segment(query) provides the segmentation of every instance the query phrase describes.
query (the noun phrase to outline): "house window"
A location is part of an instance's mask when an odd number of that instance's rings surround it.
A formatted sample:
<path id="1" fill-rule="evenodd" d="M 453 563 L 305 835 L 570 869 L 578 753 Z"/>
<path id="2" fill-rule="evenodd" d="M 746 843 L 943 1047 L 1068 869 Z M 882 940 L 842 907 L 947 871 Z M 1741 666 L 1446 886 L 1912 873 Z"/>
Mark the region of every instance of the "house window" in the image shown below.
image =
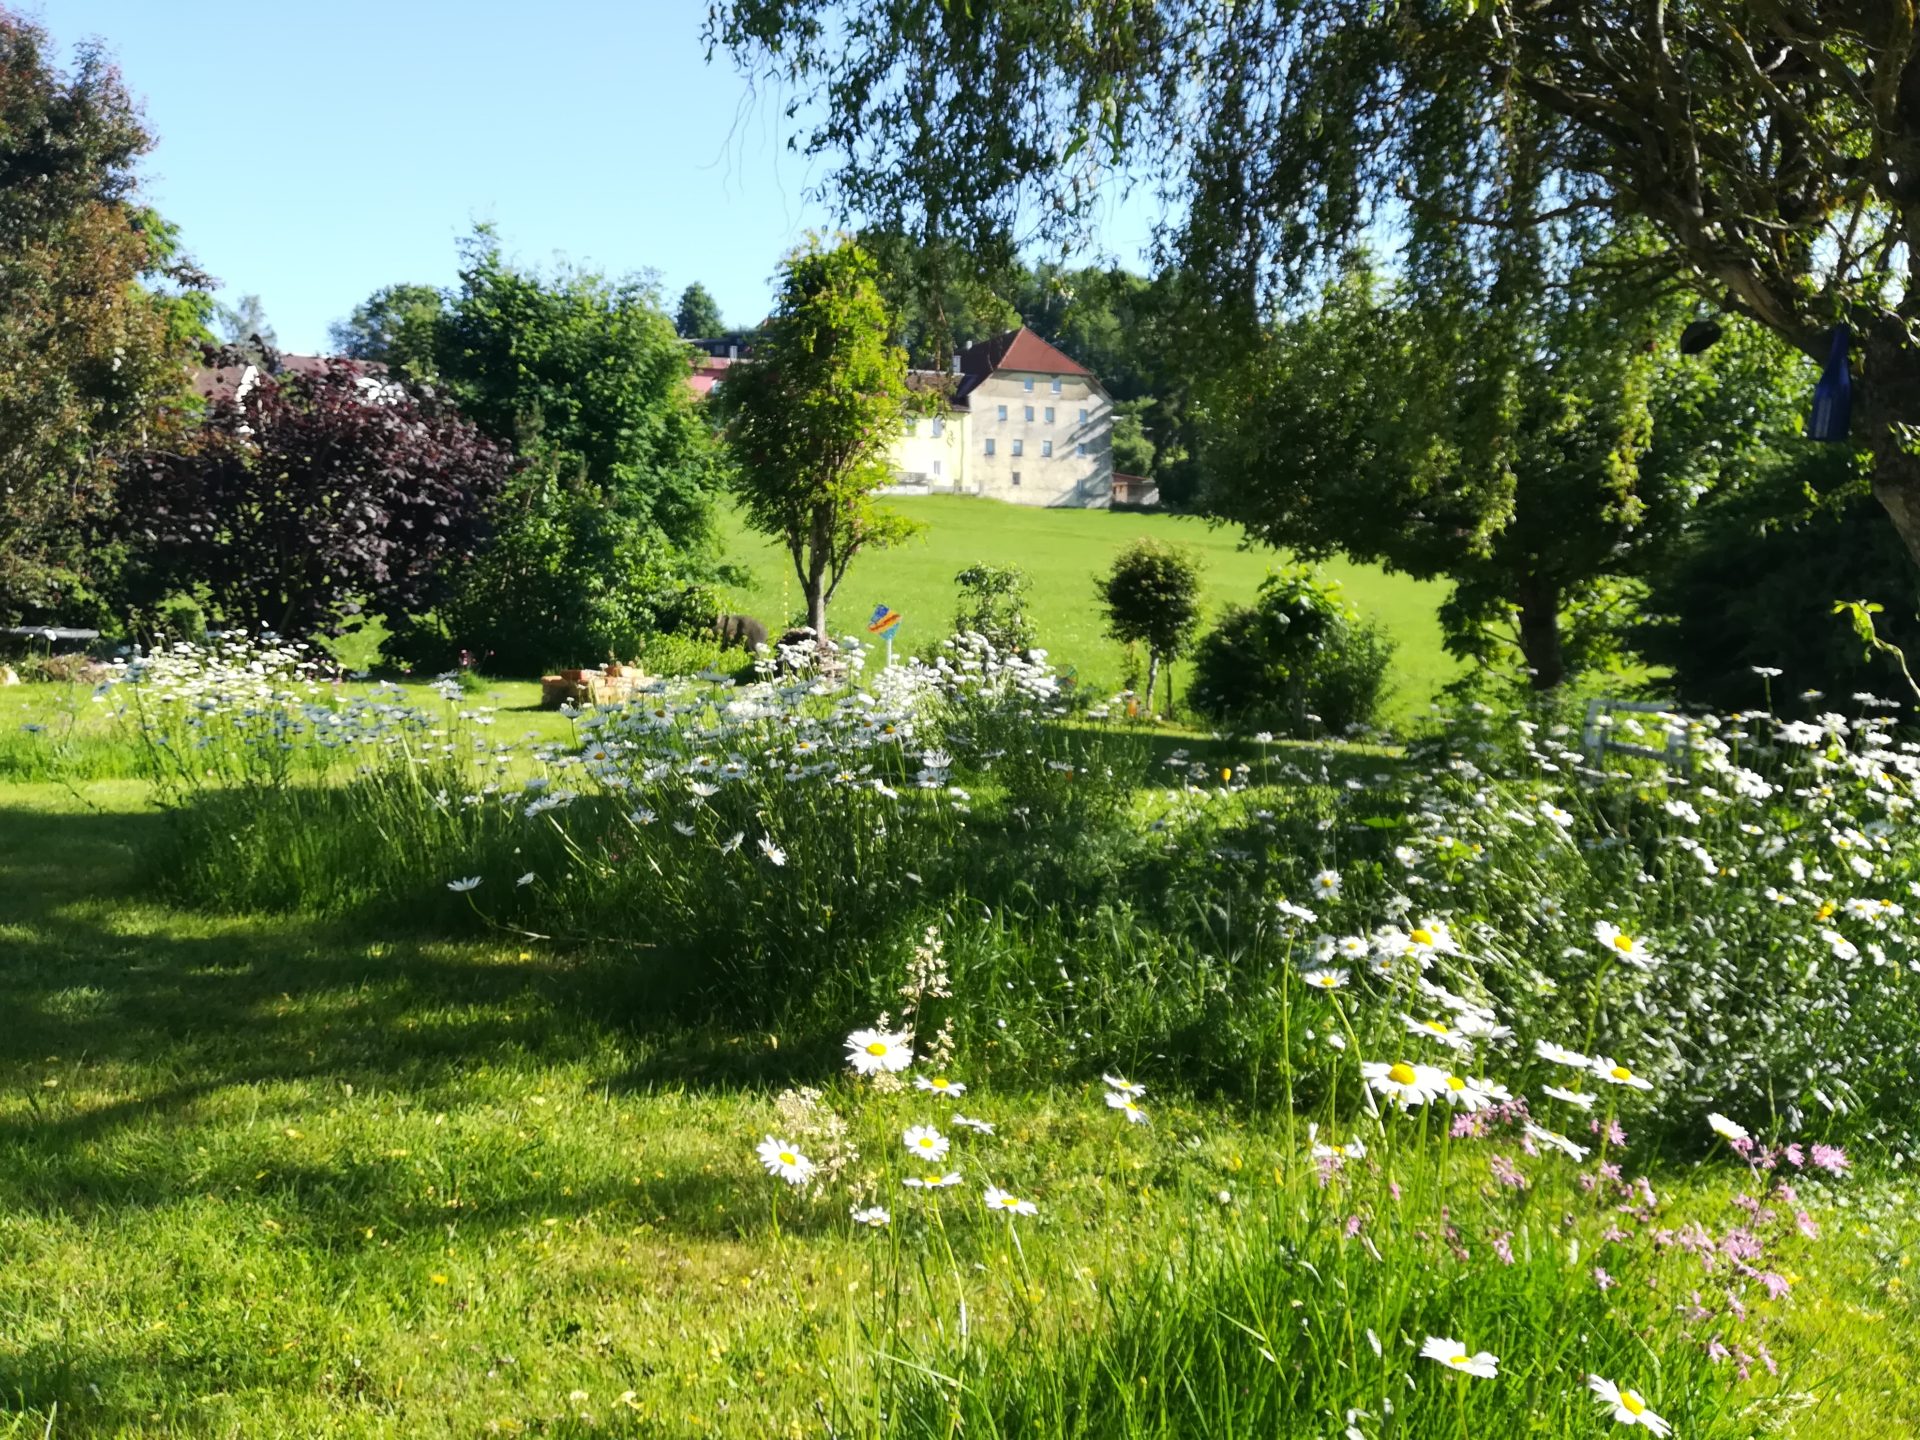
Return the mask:
<path id="1" fill-rule="evenodd" d="M 941 438 L 944 434 L 944 419 L 940 417 L 936 417 L 931 420 L 931 433 L 934 438 Z"/>
<path id="2" fill-rule="evenodd" d="M 1042 443 L 1042 454 L 1043 458 L 1051 458 L 1053 451 L 1053 442 L 1045 439 Z"/>
<path id="3" fill-rule="evenodd" d="M 942 462 L 939 460 L 934 460 L 930 462 L 930 473 L 935 477 L 939 477 L 942 472 Z"/>
<path id="4" fill-rule="evenodd" d="M 1076 445 L 1076 455 L 1080 457 L 1085 457 L 1088 452 L 1087 444 L 1083 442 Z"/>
<path id="5" fill-rule="evenodd" d="M 1051 392 L 1056 396 L 1062 394 L 1062 381 L 1058 378 L 1054 378 L 1051 382 Z"/>
<path id="6" fill-rule="evenodd" d="M 1054 407 L 1049 406 L 1044 409 L 1044 422 L 1052 425 L 1055 421 L 1055 411 Z"/>
<path id="7" fill-rule="evenodd" d="M 1011 448 L 1011 454 L 1015 457 L 1021 457 L 1023 454 L 1023 441 L 1017 438 L 1012 441 Z"/>
<path id="8" fill-rule="evenodd" d="M 997 406 L 997 419 L 1005 422 L 1008 418 L 1008 407 L 1004 403 Z"/>
<path id="9" fill-rule="evenodd" d="M 1033 422 L 1035 413 L 1033 406 L 1024 406 L 1024 420 L 1028 422 Z"/>
<path id="10" fill-rule="evenodd" d="M 1034 379 L 1030 376 L 1023 379 L 1023 387 L 1026 393 L 1032 393 L 1034 389 Z"/>
<path id="11" fill-rule="evenodd" d="M 987 456 L 993 456 L 996 452 L 996 443 L 993 437 L 987 437 L 984 442 L 984 454 Z"/>
<path id="12" fill-rule="evenodd" d="M 1079 422 L 1086 423 L 1089 418 L 1089 410 L 1083 407 L 1079 409 L 1078 416 Z"/>
<path id="13" fill-rule="evenodd" d="M 916 435 L 917 431 L 917 422 L 913 419 L 907 419 L 904 423 L 904 434 L 910 438 Z"/>
<path id="14" fill-rule="evenodd" d="M 1015 487 L 1019 487 L 1021 483 L 1021 472 L 1017 471 L 1011 471 L 1011 484 Z"/>

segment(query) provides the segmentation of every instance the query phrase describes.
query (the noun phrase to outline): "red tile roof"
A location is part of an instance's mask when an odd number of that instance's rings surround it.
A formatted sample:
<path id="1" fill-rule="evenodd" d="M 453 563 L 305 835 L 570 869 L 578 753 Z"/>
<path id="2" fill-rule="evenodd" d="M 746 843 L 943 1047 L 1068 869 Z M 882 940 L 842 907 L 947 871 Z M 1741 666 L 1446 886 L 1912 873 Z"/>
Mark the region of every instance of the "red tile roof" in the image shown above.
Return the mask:
<path id="1" fill-rule="evenodd" d="M 959 355 L 964 377 L 956 398 L 962 398 L 990 375 L 999 371 L 1012 371 L 1046 375 L 1081 376 L 1093 380 L 1092 372 L 1023 326 L 971 345 Z"/>

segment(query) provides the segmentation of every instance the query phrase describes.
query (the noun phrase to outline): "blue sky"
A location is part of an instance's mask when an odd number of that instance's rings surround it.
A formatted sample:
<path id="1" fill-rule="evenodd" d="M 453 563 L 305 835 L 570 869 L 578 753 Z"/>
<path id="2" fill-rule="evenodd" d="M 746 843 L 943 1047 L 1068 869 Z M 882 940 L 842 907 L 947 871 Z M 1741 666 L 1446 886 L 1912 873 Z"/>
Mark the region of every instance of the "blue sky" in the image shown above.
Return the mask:
<path id="1" fill-rule="evenodd" d="M 357 0 L 233 7 L 200 0 L 37 0 L 37 13 L 65 56 L 74 40 L 97 36 L 114 53 L 158 140 L 144 165 L 149 199 L 180 227 L 193 258 L 222 282 L 224 298 L 257 292 L 284 348 L 305 353 L 325 347 L 327 325 L 380 285 L 406 280 L 441 285 L 454 279 L 455 241 L 477 221 L 494 221 L 515 257 L 539 264 L 561 257 L 616 273 L 653 270 L 670 302 L 690 280 L 705 282 L 731 323 L 751 323 L 764 312 L 779 254 L 831 216 L 806 196 L 820 172 L 788 152 L 777 104 L 754 102 L 724 57 L 707 66 L 699 37 L 707 0 L 566 0 L 547 7 L 514 0 Z M 1116 211 L 1102 235 L 1113 254 L 1134 264 L 1150 217 L 1137 203 Z"/>

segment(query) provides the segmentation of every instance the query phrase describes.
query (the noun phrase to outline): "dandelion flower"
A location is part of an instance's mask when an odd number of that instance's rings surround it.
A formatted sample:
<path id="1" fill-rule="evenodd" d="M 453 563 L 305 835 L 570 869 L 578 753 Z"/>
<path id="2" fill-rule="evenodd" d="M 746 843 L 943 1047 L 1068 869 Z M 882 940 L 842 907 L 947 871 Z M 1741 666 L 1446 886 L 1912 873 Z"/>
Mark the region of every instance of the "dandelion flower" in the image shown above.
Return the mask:
<path id="1" fill-rule="evenodd" d="M 472 876 L 447 882 L 447 890 L 456 893 L 467 893 L 479 887 L 482 882 L 482 876 Z"/>
<path id="2" fill-rule="evenodd" d="M 1111 1074 L 1103 1074 L 1102 1079 L 1109 1089 L 1128 1096 L 1136 1098 L 1144 1096 L 1146 1092 L 1145 1086 Z"/>
<path id="3" fill-rule="evenodd" d="M 1119 1092 L 1109 1092 L 1105 1098 L 1109 1108 L 1122 1112 L 1130 1123 L 1141 1124 L 1148 1123 L 1149 1116 L 1141 1109 L 1132 1095 Z"/>
<path id="4" fill-rule="evenodd" d="M 1377 1092 L 1407 1108 L 1423 1104 L 1445 1090 L 1446 1073 L 1432 1067 L 1400 1061 L 1391 1064 L 1384 1062 L 1363 1062 L 1361 1068 L 1368 1085 Z"/>
<path id="5" fill-rule="evenodd" d="M 1717 1112 L 1708 1114 L 1707 1121 L 1712 1132 L 1730 1141 L 1745 1141 L 1751 1138 L 1748 1130 L 1736 1122 Z"/>
<path id="6" fill-rule="evenodd" d="M 1602 947 L 1614 951 L 1617 955 L 1640 968 L 1651 968 L 1655 961 L 1642 942 L 1605 920 L 1594 922 L 1594 935 Z"/>
<path id="7" fill-rule="evenodd" d="M 932 1126 L 914 1126 L 903 1131 L 902 1140 L 908 1151 L 917 1157 L 929 1162 L 937 1162 L 946 1156 L 950 1148 L 951 1141 Z"/>
<path id="8" fill-rule="evenodd" d="M 970 1129 L 982 1134 L 991 1135 L 995 1133 L 995 1126 L 993 1122 L 973 1117 L 969 1117 L 956 1112 L 952 1117 L 952 1123 L 957 1127 Z"/>
<path id="9" fill-rule="evenodd" d="M 1480 1378 L 1496 1378 L 1498 1360 L 1486 1350 L 1470 1355 L 1459 1341 L 1445 1337 L 1428 1337 L 1421 1348 L 1421 1357 L 1431 1359 L 1450 1369 Z"/>
<path id="10" fill-rule="evenodd" d="M 944 1075 L 915 1077 L 915 1089 L 928 1092 L 958 1096 L 966 1092 L 967 1086 L 962 1082 L 950 1080 Z"/>
<path id="11" fill-rule="evenodd" d="M 790 1142 L 767 1135 L 755 1151 L 769 1174 L 781 1179 L 794 1186 L 805 1185 L 814 1173 L 814 1164 Z"/>
<path id="12" fill-rule="evenodd" d="M 850 1215 L 855 1224 L 872 1228 L 884 1228 L 890 1224 L 891 1217 L 888 1211 L 883 1207 L 876 1205 L 864 1209 L 857 1206 L 850 1208 Z"/>
<path id="13" fill-rule="evenodd" d="M 1609 1057 L 1596 1057 L 1592 1064 L 1592 1072 L 1598 1077 L 1610 1083 L 1643 1091 L 1650 1091 L 1654 1088 L 1650 1082 L 1632 1072 L 1629 1067 L 1616 1062 Z"/>
<path id="14" fill-rule="evenodd" d="M 1612 1418 L 1622 1425 L 1647 1427 L 1656 1437 L 1665 1437 L 1672 1431 L 1669 1422 L 1648 1408 L 1644 1400 L 1634 1390 L 1618 1388 L 1613 1382 L 1598 1375 L 1590 1375 L 1588 1379 L 1589 1388 L 1601 1403 L 1612 1408 Z"/>
<path id="15" fill-rule="evenodd" d="M 983 1197 L 986 1207 L 990 1210 L 1015 1215 L 1032 1216 L 1037 1215 L 1037 1207 L 1032 1201 L 1020 1198 L 1001 1188 L 992 1185 L 985 1187 Z"/>
<path id="16" fill-rule="evenodd" d="M 848 1062 L 857 1073 L 868 1075 L 882 1072 L 896 1073 L 907 1068 L 913 1062 L 908 1034 L 870 1030 L 858 1030 L 849 1035 L 845 1043 L 848 1053 Z"/>

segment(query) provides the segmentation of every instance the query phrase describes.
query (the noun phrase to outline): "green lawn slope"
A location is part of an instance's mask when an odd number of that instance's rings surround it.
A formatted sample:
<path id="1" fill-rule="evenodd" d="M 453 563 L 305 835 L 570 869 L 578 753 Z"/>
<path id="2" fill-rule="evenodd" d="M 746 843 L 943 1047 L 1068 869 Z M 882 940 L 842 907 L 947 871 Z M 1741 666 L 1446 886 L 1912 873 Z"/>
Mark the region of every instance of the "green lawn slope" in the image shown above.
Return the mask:
<path id="1" fill-rule="evenodd" d="M 1229 604 L 1251 602 L 1261 578 L 1287 557 L 1273 550 L 1240 548 L 1241 531 L 1182 516 L 1029 508 L 958 496 L 893 500 L 896 509 L 927 526 L 918 539 L 893 550 L 871 552 L 856 558 L 833 603 L 829 617 L 836 632 L 862 632 L 875 605 L 887 604 L 906 617 L 896 641 L 899 652 L 917 652 L 950 633 L 956 602 L 955 574 L 970 564 L 986 562 L 1021 566 L 1032 577 L 1033 612 L 1042 642 L 1062 669 L 1074 668 L 1083 683 L 1097 690 L 1118 688 L 1123 666 L 1122 648 L 1106 637 L 1094 583 L 1120 548 L 1145 535 L 1182 544 L 1201 556 L 1207 623 Z M 1444 651 L 1436 613 L 1444 588 L 1365 566 L 1334 562 L 1324 567 L 1359 610 L 1382 623 L 1398 644 L 1391 712 L 1401 716 L 1420 710 L 1460 669 Z M 731 592 L 728 603 L 777 629 L 803 609 L 799 588 L 787 556 L 776 543 L 748 530 L 738 512 L 726 511 L 721 518 L 727 556 L 751 572 L 751 583 Z M 1184 688 L 1186 673 L 1182 666 L 1175 683 Z"/>

